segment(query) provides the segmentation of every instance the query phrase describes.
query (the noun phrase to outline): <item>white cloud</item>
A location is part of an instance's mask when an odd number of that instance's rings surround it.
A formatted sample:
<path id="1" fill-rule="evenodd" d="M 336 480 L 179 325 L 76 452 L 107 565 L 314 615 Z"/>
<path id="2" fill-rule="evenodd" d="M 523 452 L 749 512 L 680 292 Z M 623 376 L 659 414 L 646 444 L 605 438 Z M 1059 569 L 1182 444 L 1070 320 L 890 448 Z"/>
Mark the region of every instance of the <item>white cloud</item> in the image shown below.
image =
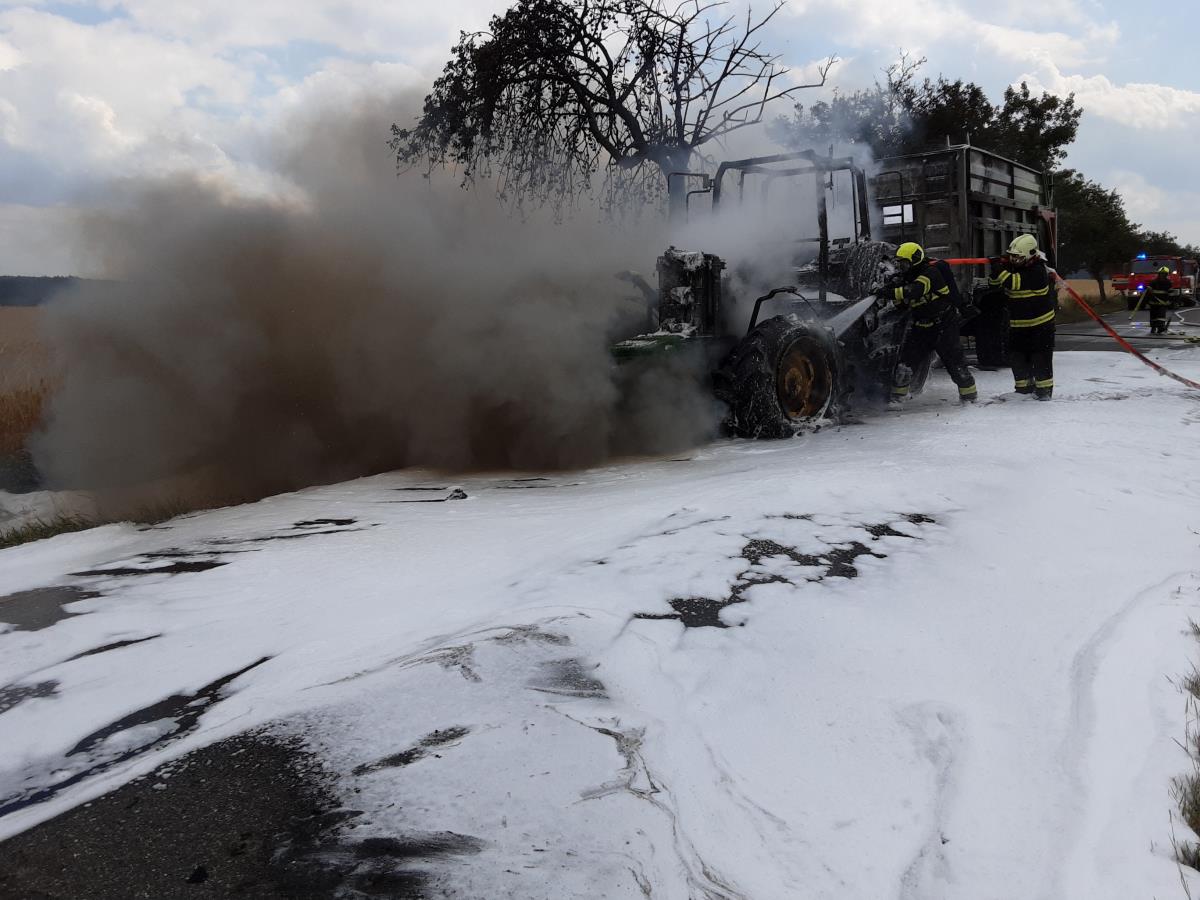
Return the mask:
<path id="1" fill-rule="evenodd" d="M 1155 231 L 1168 231 L 1188 241 L 1200 244 L 1200 190 L 1178 183 L 1165 185 L 1152 182 L 1143 173 L 1124 169 L 1116 169 L 1107 174 L 1105 182 L 1120 193 L 1123 198 L 1131 220 Z"/>
<path id="2" fill-rule="evenodd" d="M 1125 200 L 1126 210 L 1134 221 L 1152 221 L 1168 208 L 1168 192 L 1152 184 L 1140 173 L 1126 170 L 1114 170 L 1109 177 L 1110 185 L 1119 192 Z"/>
<path id="3" fill-rule="evenodd" d="M 41 2 L 0 2 L 0 202 L 29 194 L 23 189 L 13 194 L 11 172 L 35 165 L 46 179 L 58 178 L 61 190 L 73 190 L 81 182 L 183 170 L 218 173 L 259 193 L 274 179 L 255 158 L 263 134 L 298 106 L 429 81 L 441 65 L 459 27 L 479 27 L 508 0 L 447 0 L 434 6 L 354 0 L 335 4 L 281 0 L 182 2 L 175 0 L 101 0 L 97 3 L 77 2 L 80 22 L 48 11 Z"/>
<path id="4" fill-rule="evenodd" d="M 27 8 L 0 11 L 0 38 L 20 51 L 21 65 L 0 71 L 0 184 L 8 183 L 0 202 L 28 193 L 13 180 L 12 168 L 38 168 L 48 195 L 62 197 L 78 188 L 125 176 L 190 170 L 220 173 L 255 190 L 270 176 L 239 159 L 232 139 L 239 133 L 238 116 L 210 111 L 225 109 L 245 110 L 253 106 L 254 73 L 189 42 L 145 34 L 127 20 L 118 19 L 91 26 Z"/>
<path id="5" fill-rule="evenodd" d="M 1079 103 L 1090 113 L 1131 128 L 1162 131 L 1200 126 L 1200 93 L 1152 83 L 1138 83 L 1116 84 L 1104 75 L 1064 75 L 1057 65 L 1047 64 L 1038 73 L 1021 76 L 1034 88 L 1060 95 L 1074 93 Z"/>
<path id="6" fill-rule="evenodd" d="M 821 71 L 828 66 L 828 70 L 826 75 L 827 85 L 836 84 L 840 76 L 853 62 L 853 58 L 836 58 L 830 65 L 830 57 L 822 58 L 790 66 L 787 78 L 794 85 L 815 85 L 821 82 Z"/>
<path id="7" fill-rule="evenodd" d="M 11 70 L 21 65 L 24 60 L 23 55 L 11 44 L 0 38 L 0 72 Z"/>
<path id="8" fill-rule="evenodd" d="M 297 40 L 325 44 L 356 54 L 388 54 L 436 43 L 438 52 L 445 52 L 444 40 L 453 38 L 460 29 L 482 29 L 491 15 L 507 8 L 512 0 L 443 0 L 437 3 L 401 2 L 380 3 L 376 0 L 342 0 L 336 3 L 300 2 L 293 0 L 203 0 L 102 0 L 98 5 L 123 12 L 141 29 L 162 36 L 182 39 L 215 48 L 248 47 L 279 47 Z"/>
<path id="9" fill-rule="evenodd" d="M 1078 0 L 1025 0 L 1011 5 L 979 0 L 908 0 L 901 9 L 894 0 L 796 0 L 785 9 L 801 18 L 835 18 L 842 26 L 830 32 L 841 42 L 857 47 L 894 47 L 899 45 L 918 53 L 959 48 L 991 54 L 1011 62 L 1033 64 L 1053 60 L 1069 67 L 1100 59 L 1116 41 L 1120 31 L 1114 23 L 1101 23 L 1091 18 Z M 1074 33 L 1058 30 L 1068 25 L 1074 26 Z"/>
<path id="10" fill-rule="evenodd" d="M 86 27 L 48 14 L 23 9 L 0 13 L 0 36 L 20 50 L 23 64 L 0 73 L 0 93 L 21 110 L 22 130 L 18 142 L 23 149 L 78 153 L 81 145 L 57 148 L 55 138 L 80 138 L 86 150 L 88 134 L 62 133 L 64 112 L 73 121 L 72 111 L 83 105 L 103 105 L 109 112 L 91 118 L 103 137 L 118 131 L 136 141 L 159 129 L 170 126 L 172 113 L 188 105 L 189 93 L 202 88 L 219 102 L 238 105 L 248 99 L 253 77 L 228 62 L 180 41 L 165 41 L 138 32 L 122 21 Z"/>
<path id="11" fill-rule="evenodd" d="M 1053 64 L 1071 67 L 1097 62 L 1115 42 L 1119 33 L 1115 27 L 1096 27 L 1088 29 L 1089 39 L 1062 32 L 1038 32 L 974 21 L 965 31 L 974 35 L 983 47 L 1008 61 L 1027 64 Z"/>

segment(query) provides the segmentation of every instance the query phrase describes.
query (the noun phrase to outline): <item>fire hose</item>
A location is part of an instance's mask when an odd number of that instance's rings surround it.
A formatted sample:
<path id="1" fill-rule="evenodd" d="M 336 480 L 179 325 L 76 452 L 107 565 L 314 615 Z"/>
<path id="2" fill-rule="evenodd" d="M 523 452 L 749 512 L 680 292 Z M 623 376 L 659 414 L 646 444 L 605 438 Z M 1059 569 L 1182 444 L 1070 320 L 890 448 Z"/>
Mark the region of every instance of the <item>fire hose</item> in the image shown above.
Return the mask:
<path id="1" fill-rule="evenodd" d="M 1055 272 L 1050 270 L 1055 280 L 1064 287 L 1079 307 L 1098 324 L 1125 350 L 1158 373 L 1196 390 L 1200 390 L 1200 384 L 1169 370 L 1150 359 L 1134 347 L 1119 334 L 1071 287 L 1069 283 Z M 945 259 L 949 265 L 988 265 L 991 261 L 986 258 Z"/>

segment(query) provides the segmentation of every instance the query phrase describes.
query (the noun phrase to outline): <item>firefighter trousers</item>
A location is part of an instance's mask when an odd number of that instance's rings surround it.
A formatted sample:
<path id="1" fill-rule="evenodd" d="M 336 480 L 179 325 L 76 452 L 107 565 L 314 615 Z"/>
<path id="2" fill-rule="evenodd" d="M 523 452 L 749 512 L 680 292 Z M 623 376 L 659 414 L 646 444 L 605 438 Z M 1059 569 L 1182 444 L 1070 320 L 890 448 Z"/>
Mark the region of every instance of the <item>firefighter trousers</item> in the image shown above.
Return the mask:
<path id="1" fill-rule="evenodd" d="M 960 399 L 973 402 L 977 396 L 976 383 L 966 363 L 961 343 L 959 319 L 955 314 L 926 326 L 918 321 L 911 322 L 899 352 L 899 360 L 893 375 L 892 397 L 898 400 L 908 395 L 913 374 L 932 352 L 936 352 L 950 377 L 958 387 Z"/>
<path id="2" fill-rule="evenodd" d="M 1009 333 L 1009 344 L 1010 360 L 1016 392 L 1025 394 L 1034 393 L 1040 397 L 1051 397 L 1054 388 L 1053 365 L 1053 355 L 1055 339 L 1055 323 L 1051 322 L 1032 327 L 1011 327 Z"/>
<path id="3" fill-rule="evenodd" d="M 1166 333 L 1168 326 L 1168 321 L 1169 304 L 1151 303 L 1149 306 L 1151 333 Z"/>

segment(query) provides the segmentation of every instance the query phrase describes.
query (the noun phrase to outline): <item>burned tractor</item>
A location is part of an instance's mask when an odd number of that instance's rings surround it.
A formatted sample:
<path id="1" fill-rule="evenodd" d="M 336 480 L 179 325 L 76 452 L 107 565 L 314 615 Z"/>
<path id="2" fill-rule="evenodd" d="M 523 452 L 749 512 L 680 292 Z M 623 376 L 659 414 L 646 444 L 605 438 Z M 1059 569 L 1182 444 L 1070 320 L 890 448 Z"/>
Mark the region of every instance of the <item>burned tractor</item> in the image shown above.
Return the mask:
<path id="1" fill-rule="evenodd" d="M 747 294 L 745 279 L 733 279 L 726 261 L 707 252 L 669 249 L 657 260 L 658 290 L 652 293 L 650 330 L 613 348 L 618 359 L 699 347 L 717 397 L 727 405 L 726 428 L 733 435 L 762 438 L 787 437 L 806 423 L 842 419 L 852 408 L 886 396 L 909 318 L 903 311 L 875 300 L 875 293 L 890 273 L 895 244 L 871 239 L 873 231 L 899 243 L 899 239 L 930 243 L 930 252 L 944 257 L 969 248 L 975 256 L 998 255 L 1000 242 L 1047 221 L 1035 210 L 998 211 L 1011 200 L 993 195 L 992 218 L 972 213 L 984 208 L 973 194 L 990 189 L 970 168 L 976 161 L 1000 159 L 975 148 L 957 147 L 919 157 L 885 161 L 885 170 L 871 179 L 855 161 L 806 151 L 723 163 L 701 192 L 711 196 L 712 215 L 746 202 L 748 196 L 770 197 L 781 179 L 803 179 L 815 206 L 816 235 L 795 240 L 790 263 L 771 285 Z M 1003 335 L 1008 325 L 978 279 L 965 270 L 957 280 L 970 310 L 973 300 L 989 306 L 989 315 L 973 325 L 978 364 L 1004 365 Z M 929 372 L 932 355 L 913 373 L 909 391 L 919 393 Z M 841 197 L 839 226 L 831 228 L 829 201 L 836 188 Z M 960 220 L 936 218 L 947 207 L 968 210 Z M 894 192 L 878 198 L 878 185 L 885 180 Z"/>

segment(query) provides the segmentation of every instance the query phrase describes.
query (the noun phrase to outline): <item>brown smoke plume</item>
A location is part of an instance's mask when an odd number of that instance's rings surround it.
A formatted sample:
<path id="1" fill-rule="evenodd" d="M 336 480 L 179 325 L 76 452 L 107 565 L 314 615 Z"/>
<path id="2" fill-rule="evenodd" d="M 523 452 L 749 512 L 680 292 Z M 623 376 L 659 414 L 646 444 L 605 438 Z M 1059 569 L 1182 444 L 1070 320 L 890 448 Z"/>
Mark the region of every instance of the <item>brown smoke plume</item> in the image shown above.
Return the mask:
<path id="1" fill-rule="evenodd" d="M 109 283 L 89 286 L 49 307 L 49 334 L 66 373 L 33 453 L 50 485 L 104 489 L 202 475 L 206 486 L 238 499 L 400 467 L 541 469 L 586 466 L 616 455 L 670 451 L 704 440 L 716 424 L 712 403 L 694 370 L 632 378 L 617 371 L 606 350 L 609 339 L 639 311 L 616 272 L 635 267 L 647 272 L 664 241 L 653 229 L 620 227 L 593 217 L 559 224 L 544 218 L 518 220 L 484 188 L 464 192 L 453 178 L 396 177 L 384 141 L 388 123 L 400 117 L 396 103 L 366 105 L 339 119 L 323 114 L 283 154 L 285 169 L 303 192 L 303 201 L 249 200 L 197 178 L 124 187 L 116 208 L 89 220 L 84 238 L 102 260 Z"/>

